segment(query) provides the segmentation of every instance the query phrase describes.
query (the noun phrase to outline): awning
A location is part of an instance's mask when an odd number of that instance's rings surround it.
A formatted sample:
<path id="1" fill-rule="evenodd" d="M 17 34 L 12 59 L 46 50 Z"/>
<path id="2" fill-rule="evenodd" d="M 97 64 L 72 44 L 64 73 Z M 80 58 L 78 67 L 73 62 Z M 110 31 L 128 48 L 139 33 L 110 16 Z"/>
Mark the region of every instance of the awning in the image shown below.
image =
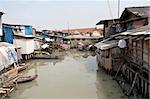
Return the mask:
<path id="1" fill-rule="evenodd" d="M 28 35 L 16 34 L 15 32 L 14 36 L 25 38 L 27 38 L 32 39 L 36 37 L 32 35 Z"/>
<path id="2" fill-rule="evenodd" d="M 4 46 L 5 47 L 10 47 L 15 48 L 17 47 L 13 44 L 12 44 L 5 42 L 0 42 L 0 47 Z"/>
<path id="3" fill-rule="evenodd" d="M 103 41 L 95 44 L 94 46 L 98 48 L 98 49 L 105 50 L 115 47 L 117 47 L 118 43 L 118 40 L 110 40 L 112 41 L 107 41 L 103 42 Z"/>

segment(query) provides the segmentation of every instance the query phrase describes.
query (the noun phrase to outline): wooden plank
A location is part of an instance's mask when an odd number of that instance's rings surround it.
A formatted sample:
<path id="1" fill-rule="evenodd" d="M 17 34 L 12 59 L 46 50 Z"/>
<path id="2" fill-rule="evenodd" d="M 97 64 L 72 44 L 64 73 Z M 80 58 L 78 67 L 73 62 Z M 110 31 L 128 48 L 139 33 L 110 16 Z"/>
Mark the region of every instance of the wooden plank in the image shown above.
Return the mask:
<path id="1" fill-rule="evenodd" d="M 6 91 L 2 90 L 0 90 L 0 94 L 6 94 Z"/>

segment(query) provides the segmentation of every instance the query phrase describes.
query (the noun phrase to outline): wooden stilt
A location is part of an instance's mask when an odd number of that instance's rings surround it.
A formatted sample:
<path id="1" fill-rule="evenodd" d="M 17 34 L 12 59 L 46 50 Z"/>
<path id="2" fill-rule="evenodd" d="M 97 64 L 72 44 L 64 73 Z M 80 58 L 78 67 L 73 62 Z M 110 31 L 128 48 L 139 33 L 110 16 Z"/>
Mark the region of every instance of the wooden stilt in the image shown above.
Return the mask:
<path id="1" fill-rule="evenodd" d="M 27 60 L 29 60 L 29 54 L 27 54 Z"/>
<path id="2" fill-rule="evenodd" d="M 31 59 L 31 54 L 29 54 L 29 59 Z"/>
<path id="3" fill-rule="evenodd" d="M 147 83 L 145 80 L 145 86 L 144 90 L 145 88 L 144 93 L 144 97 L 146 97 L 147 93 L 147 86 L 148 88 Z"/>
<path id="4" fill-rule="evenodd" d="M 140 89 L 139 81 L 139 77 L 137 77 L 137 88 Z"/>
<path id="5" fill-rule="evenodd" d="M 27 60 L 27 55 L 25 55 L 25 60 Z"/>
<path id="6" fill-rule="evenodd" d="M 126 95 L 130 95 L 135 85 L 136 80 L 138 75 L 138 73 L 136 73 L 134 77 L 134 79 L 132 83 L 131 87 L 127 93 L 126 94 Z"/>
<path id="7" fill-rule="evenodd" d="M 129 83 L 129 79 L 130 77 L 129 76 L 130 72 L 129 74 L 129 69 L 127 69 L 127 79 Z"/>
<path id="8" fill-rule="evenodd" d="M 141 85 L 142 97 L 143 95 L 143 86 L 144 88 L 143 83 L 143 79 L 141 77 Z"/>
<path id="9" fill-rule="evenodd" d="M 123 65 L 124 64 L 121 64 L 118 69 L 116 74 L 115 75 L 113 79 L 117 79 L 115 78 L 119 75 L 118 74 L 120 71 Z"/>

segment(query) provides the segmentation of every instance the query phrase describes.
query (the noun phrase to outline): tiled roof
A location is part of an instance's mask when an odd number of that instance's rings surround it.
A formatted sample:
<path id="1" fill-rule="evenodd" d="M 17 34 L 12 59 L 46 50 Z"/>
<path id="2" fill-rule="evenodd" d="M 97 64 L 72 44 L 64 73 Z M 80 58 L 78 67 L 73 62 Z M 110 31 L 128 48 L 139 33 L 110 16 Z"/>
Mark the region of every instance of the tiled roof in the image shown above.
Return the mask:
<path id="1" fill-rule="evenodd" d="M 60 31 L 64 32 L 68 32 L 69 31 L 71 33 L 77 32 L 82 33 L 92 33 L 94 31 L 100 31 L 100 29 L 90 28 L 77 28 L 79 29 L 75 29 L 63 30 Z"/>

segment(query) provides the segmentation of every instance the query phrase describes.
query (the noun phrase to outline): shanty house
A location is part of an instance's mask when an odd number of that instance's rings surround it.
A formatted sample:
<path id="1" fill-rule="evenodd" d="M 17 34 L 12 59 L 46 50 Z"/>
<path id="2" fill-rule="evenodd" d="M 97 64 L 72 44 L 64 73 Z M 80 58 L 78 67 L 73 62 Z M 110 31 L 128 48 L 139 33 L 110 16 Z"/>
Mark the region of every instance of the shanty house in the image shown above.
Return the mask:
<path id="1" fill-rule="evenodd" d="M 71 43 L 71 47 L 75 47 L 79 44 L 77 43 L 82 43 L 86 45 L 92 44 L 96 42 L 101 38 L 99 37 L 93 37 L 89 36 L 77 35 L 68 35 L 70 36 L 65 36 L 64 39 L 64 41 L 69 41 Z"/>
<path id="2" fill-rule="evenodd" d="M 32 26 L 28 25 L 17 25 L 7 24 L 3 24 L 3 38 L 4 42 L 7 42 L 13 44 L 17 47 L 21 47 L 21 54 L 25 57 L 27 58 L 27 56 L 29 57 L 34 51 L 34 39 L 33 39 L 34 37 L 32 33 Z"/>
<path id="3" fill-rule="evenodd" d="M 148 90 L 149 84 L 149 78 L 150 54 L 149 52 L 150 48 L 150 26 L 149 25 L 145 26 L 144 26 L 137 29 L 127 30 L 129 31 L 123 32 L 113 36 L 112 38 L 106 39 L 94 45 L 98 48 L 96 50 L 97 60 L 98 66 L 105 68 L 107 71 L 111 71 L 111 72 L 115 71 L 115 79 L 119 74 L 117 73 L 121 73 L 121 77 L 125 78 L 127 82 L 132 86 L 130 87 L 129 88 L 127 94 L 131 94 L 132 90 L 133 92 L 133 87 L 136 89 L 138 93 L 142 94 L 142 98 L 148 98 L 149 96 L 149 88 Z M 119 41 L 123 39 L 126 43 L 126 47 L 124 48 L 123 49 L 119 47 Z M 123 54 L 122 51 L 122 50 L 124 50 Z"/>
<path id="4" fill-rule="evenodd" d="M 142 98 L 149 98 L 149 79 L 150 71 L 149 73 L 150 59 L 150 25 L 146 25 L 148 26 L 144 26 L 137 29 L 135 29 L 121 33 L 119 34 L 125 38 L 129 38 L 127 39 L 126 40 L 127 44 L 127 48 L 125 49 L 126 55 L 125 53 L 124 58 L 125 64 L 121 67 L 120 71 L 122 72 L 124 79 L 125 77 L 127 82 L 128 81 L 130 85 L 135 86 L 135 87 L 138 91 L 138 93 L 142 94 Z M 129 92 L 132 91 L 132 86 L 129 91 Z"/>
<path id="5" fill-rule="evenodd" d="M 131 7 L 125 8 L 125 9 L 122 14 L 120 18 L 120 22 L 116 24 L 116 27 L 120 26 L 119 30 L 120 29 L 124 30 L 125 31 L 129 30 L 136 29 L 149 24 L 150 20 L 150 6 L 144 6 L 142 7 Z M 119 31 L 122 32 L 121 30 Z"/>
<path id="6" fill-rule="evenodd" d="M 117 39 L 107 39 L 105 40 L 95 44 L 96 49 L 97 48 L 95 52 L 96 52 L 97 60 L 97 62 L 98 66 L 103 68 L 108 71 L 112 72 L 117 71 L 116 61 L 115 59 L 119 59 L 119 56 L 118 55 L 120 52 L 119 48 L 117 47 L 118 41 Z"/>
<path id="7" fill-rule="evenodd" d="M 149 79 L 150 71 L 149 73 L 150 59 L 150 52 L 149 54 L 150 48 L 150 20 L 150 6 L 145 6 L 147 7 L 130 7 L 125 9 L 122 14 L 119 20 L 119 21 L 114 24 L 110 24 L 110 26 L 113 26 L 115 31 L 113 32 L 107 32 L 108 36 L 109 38 L 102 41 L 94 45 L 97 47 L 96 53 L 97 57 L 97 62 L 99 66 L 103 67 L 107 70 L 116 71 L 115 77 L 113 78 L 117 78 L 118 75 L 121 74 L 120 77 L 125 79 L 125 81 L 121 80 L 118 81 L 122 82 L 123 87 L 127 81 L 130 86 L 125 94 L 129 95 L 134 92 L 141 94 L 140 98 L 148 99 L 149 97 Z M 109 34 L 111 33 L 115 33 L 113 35 Z M 126 45 L 123 48 L 122 45 Z M 119 76 L 118 79 L 120 79 Z M 135 89 L 137 90 L 132 90 Z"/>
<path id="8" fill-rule="evenodd" d="M 101 25 L 103 28 L 103 35 L 105 39 L 110 37 L 112 35 L 116 33 L 116 29 L 114 25 L 114 24 L 119 22 L 119 19 L 110 19 L 106 20 L 102 20 L 96 24 L 96 26 Z"/>
<path id="9" fill-rule="evenodd" d="M 103 30 L 104 38 L 108 38 L 112 35 L 119 33 L 124 32 L 128 30 L 139 28 L 143 26 L 148 25 L 148 24 L 150 21 L 150 6 L 145 6 L 141 7 L 131 7 L 125 8 L 125 9 L 122 14 L 120 18 L 118 19 L 102 20 L 95 25 L 99 25 L 103 24 L 104 26 L 103 25 Z"/>

